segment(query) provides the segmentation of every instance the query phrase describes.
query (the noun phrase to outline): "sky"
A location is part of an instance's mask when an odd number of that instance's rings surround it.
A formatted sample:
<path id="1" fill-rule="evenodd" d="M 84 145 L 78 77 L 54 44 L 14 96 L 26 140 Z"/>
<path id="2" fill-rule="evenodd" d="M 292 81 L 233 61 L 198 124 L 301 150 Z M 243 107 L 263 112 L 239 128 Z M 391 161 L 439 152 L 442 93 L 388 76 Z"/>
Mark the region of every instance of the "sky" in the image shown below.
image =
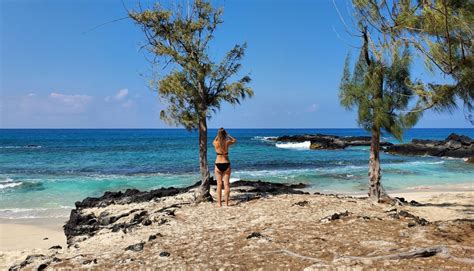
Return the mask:
<path id="1" fill-rule="evenodd" d="M 144 36 L 140 29 L 127 19 L 110 22 L 127 16 L 126 9 L 136 9 L 138 1 L 105 0 L 64 1 L 60 0 L 0 0 L 0 128 L 173 128 L 159 119 L 159 112 L 165 108 L 156 91 L 149 88 L 151 66 L 140 47 L 144 44 Z M 235 45 L 246 42 L 248 46 L 240 75 L 250 74 L 255 95 L 238 106 L 224 105 L 210 120 L 209 127 L 248 128 L 357 128 L 356 114 L 341 108 L 338 100 L 339 84 L 346 55 L 357 42 L 346 34 L 332 0 L 229 0 L 225 1 L 213 1 L 214 6 L 224 6 L 223 23 L 217 31 L 208 53 L 217 60 Z M 465 119 L 461 108 L 451 114 L 444 113 L 426 112 L 416 128 L 473 128 Z M 423 78 L 428 76 L 420 63 L 415 63 L 413 74 Z M 348 22 L 345 0 L 335 2 Z M 144 6 L 152 3 L 142 0 Z M 358 53 L 352 48 L 352 54 Z M 159 69 L 164 74 L 165 70 Z"/>

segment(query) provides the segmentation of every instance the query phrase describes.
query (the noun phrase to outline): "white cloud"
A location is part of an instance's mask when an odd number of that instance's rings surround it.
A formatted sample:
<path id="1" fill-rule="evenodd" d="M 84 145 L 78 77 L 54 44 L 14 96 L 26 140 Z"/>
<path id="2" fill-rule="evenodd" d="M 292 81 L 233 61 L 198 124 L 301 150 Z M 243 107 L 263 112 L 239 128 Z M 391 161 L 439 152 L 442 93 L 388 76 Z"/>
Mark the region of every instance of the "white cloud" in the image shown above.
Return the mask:
<path id="1" fill-rule="evenodd" d="M 93 101 L 93 97 L 91 96 L 79 94 L 65 94 L 57 92 L 52 92 L 48 95 L 41 95 L 33 93 L 29 93 L 20 97 L 16 106 L 20 114 L 20 112 L 27 115 L 33 115 L 37 114 L 40 115 L 49 114 L 53 115 L 68 114 L 79 114 L 85 112 Z"/>
<path id="2" fill-rule="evenodd" d="M 122 107 L 128 109 L 129 109 L 135 106 L 135 102 L 131 100 L 128 100 L 122 103 L 121 104 Z"/>
<path id="3" fill-rule="evenodd" d="M 53 92 L 49 95 L 50 100 L 51 100 L 55 103 L 66 107 L 74 111 L 82 112 L 86 109 L 92 100 L 92 97 L 87 95 L 71 94 L 73 95 L 64 94 Z"/>
<path id="4" fill-rule="evenodd" d="M 125 99 L 128 95 L 128 89 L 122 89 L 117 92 L 117 94 L 113 97 L 117 100 L 121 100 Z"/>
<path id="5" fill-rule="evenodd" d="M 306 111 L 309 112 L 314 112 L 318 110 L 319 109 L 319 105 L 315 103 L 312 104 L 308 107 L 307 107 Z"/>
<path id="6" fill-rule="evenodd" d="M 111 97 L 112 96 L 106 96 L 104 99 L 104 101 L 108 103 L 108 102 L 115 101 L 121 101 L 127 98 L 127 97 L 129 93 L 128 89 L 120 89 L 116 94 Z"/>
<path id="7" fill-rule="evenodd" d="M 117 104 L 126 109 L 129 109 L 135 106 L 135 103 L 132 98 L 129 98 L 129 93 L 128 89 L 120 89 L 115 95 L 111 96 L 107 96 L 103 99 L 106 103 L 110 103 Z"/>

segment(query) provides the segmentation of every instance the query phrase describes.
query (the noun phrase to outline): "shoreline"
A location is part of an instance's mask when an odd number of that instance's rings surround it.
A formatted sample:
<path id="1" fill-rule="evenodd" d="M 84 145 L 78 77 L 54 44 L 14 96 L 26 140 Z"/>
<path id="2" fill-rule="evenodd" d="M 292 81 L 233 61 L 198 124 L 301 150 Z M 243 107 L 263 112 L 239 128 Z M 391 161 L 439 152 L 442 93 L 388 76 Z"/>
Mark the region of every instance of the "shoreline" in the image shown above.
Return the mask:
<path id="1" fill-rule="evenodd" d="M 27 219 L 0 219 L 0 252 L 19 251 L 33 249 L 47 249 L 52 246 L 59 245 L 64 247 L 66 243 L 66 239 L 62 227 L 69 218 L 29 218 Z"/>
<path id="2" fill-rule="evenodd" d="M 414 186 L 403 189 L 399 189 L 387 191 L 390 196 L 399 197 L 404 197 L 410 200 L 414 200 L 422 198 L 427 198 L 430 194 L 445 193 L 468 192 L 474 192 L 474 182 L 472 183 L 466 183 L 446 184 L 432 185 Z M 68 214 L 63 216 L 43 217 L 0 217 L 0 224 L 17 224 L 36 225 L 43 226 L 47 220 L 59 221 L 63 220 L 64 224 L 69 218 L 70 211 L 76 208 L 72 207 L 70 208 L 61 208 Z M 311 194 L 318 193 L 326 195 L 334 194 L 335 195 L 341 195 L 355 197 L 367 197 L 367 191 L 331 190 L 322 190 L 315 188 L 308 187 L 308 188 L 297 189 Z M 247 179 L 231 178 L 230 182 L 232 190 L 232 183 Z M 170 188 L 175 186 L 171 186 L 167 187 L 161 187 L 156 189 L 165 188 Z M 178 189 L 188 187 L 186 186 L 179 186 Z M 265 181 L 263 182 L 274 183 L 271 181 Z M 124 189 L 120 190 L 112 190 L 115 191 L 124 191 Z M 140 190 L 145 192 L 150 190 Z M 36 220 L 39 223 L 35 223 Z"/>
<path id="3" fill-rule="evenodd" d="M 29 255 L 47 255 L 53 253 L 72 253 L 77 248 L 68 248 L 63 227 L 70 217 L 61 217 L 57 218 L 30 218 L 12 219 L 0 218 L 0 269 L 7 269 L 15 263 L 23 260 Z M 412 200 L 422 204 L 421 206 L 404 205 L 401 209 L 430 222 L 440 223 L 461 220 L 474 220 L 474 212 L 472 202 L 474 195 L 474 185 L 467 183 L 450 185 L 440 185 L 412 187 L 407 189 L 389 192 L 391 197 L 403 197 L 408 203 Z M 337 205 L 343 204 L 333 211 L 341 212 L 341 208 L 348 208 L 347 202 L 359 201 L 364 205 L 375 206 L 364 199 L 366 193 L 345 193 L 341 192 L 335 193 L 323 192 L 304 188 L 300 189 L 296 188 L 296 190 L 309 193 L 296 195 L 288 194 L 279 194 L 261 197 L 230 207 L 229 211 L 235 212 L 242 207 L 242 204 L 258 205 L 278 197 L 287 200 L 302 202 L 321 201 L 325 202 L 332 197 Z M 153 200 L 148 202 L 127 204 L 107 207 L 116 212 L 136 206 L 141 206 L 146 210 L 156 204 Z M 191 191 L 169 197 L 169 201 L 176 202 L 177 198 L 189 199 Z M 215 210 L 213 204 L 205 203 L 206 207 L 201 211 L 208 211 L 213 217 Z M 238 186 L 233 194 L 236 200 L 242 192 L 241 186 Z M 91 248 L 110 244 L 104 239 L 100 239 L 96 245 Z M 292 212 L 290 208 L 282 206 L 281 213 Z M 315 211 L 319 212 L 328 207 L 316 207 Z M 215 185 L 212 185 L 211 192 L 215 198 Z M 101 253 L 98 251 L 88 250 L 90 254 Z M 391 206 L 380 205 L 378 207 L 387 208 Z M 259 206 L 252 212 L 259 212 Z M 55 246 L 60 246 L 60 249 L 51 249 Z M 137 240 L 144 237 L 136 236 Z M 247 207 L 250 211 L 254 207 Z M 98 208 L 86 209 L 89 210 L 93 210 Z M 197 206 L 192 208 L 203 208 Z"/>
<path id="4" fill-rule="evenodd" d="M 66 247 L 66 239 L 62 227 L 68 218 L 30 218 L 26 219 L 0 219 L 0 270 L 6 270 L 10 267 L 12 262 L 31 254 L 45 254 L 51 247 L 56 246 Z"/>
<path id="5" fill-rule="evenodd" d="M 54 245 L 60 245 L 64 247 L 66 240 L 62 227 L 69 219 L 69 215 L 64 217 L 59 217 L 49 218 L 45 217 L 35 218 L 0 218 L 0 252 L 40 249 L 47 249 Z M 423 203 L 436 201 L 442 199 L 450 198 L 453 201 L 456 195 L 465 194 L 472 196 L 474 199 L 474 184 L 464 183 L 459 184 L 423 186 L 408 188 L 404 190 L 396 190 L 387 193 L 393 197 L 404 197 L 408 202 L 412 200 Z M 325 195 L 336 195 L 360 198 L 366 197 L 366 192 L 355 193 L 351 192 L 322 191 L 309 188 L 298 189 L 311 194 L 318 193 Z M 43 240 L 46 236 L 49 240 Z M 17 241 L 21 239 L 21 243 Z"/>
<path id="6" fill-rule="evenodd" d="M 236 184 L 231 200 L 231 207 L 216 208 L 216 203 L 205 202 L 197 204 L 192 202 L 196 186 L 180 191 L 166 189 L 152 192 L 136 192 L 108 194 L 100 198 L 85 200 L 79 203 L 79 209 L 74 209 L 74 219 L 68 222 L 66 229 L 69 247 L 33 249 L 2 251 L 0 259 L 0 269 L 48 267 L 54 269 L 108 269 L 112 268 L 131 269 L 155 268 L 208 269 L 217 266 L 239 269 L 257 269 L 265 267 L 302 269 L 335 268 L 385 268 L 389 265 L 397 270 L 407 267 L 429 269 L 442 266 L 448 269 L 465 269 L 474 264 L 474 254 L 470 247 L 474 239 L 472 224 L 474 220 L 473 191 L 440 191 L 418 204 L 378 204 L 363 198 L 344 195 L 305 193 L 299 189 L 302 185 L 288 185 L 242 181 Z M 400 195 L 409 200 L 414 196 L 423 196 L 426 191 Z M 48 227 L 48 222 L 43 220 L 42 231 Z M 409 254 L 415 250 L 428 255 Z M 211 194 L 215 197 L 215 184 L 211 188 Z M 58 234 L 64 235 L 57 226 Z M 10 220 L 8 225 L 15 226 Z"/>

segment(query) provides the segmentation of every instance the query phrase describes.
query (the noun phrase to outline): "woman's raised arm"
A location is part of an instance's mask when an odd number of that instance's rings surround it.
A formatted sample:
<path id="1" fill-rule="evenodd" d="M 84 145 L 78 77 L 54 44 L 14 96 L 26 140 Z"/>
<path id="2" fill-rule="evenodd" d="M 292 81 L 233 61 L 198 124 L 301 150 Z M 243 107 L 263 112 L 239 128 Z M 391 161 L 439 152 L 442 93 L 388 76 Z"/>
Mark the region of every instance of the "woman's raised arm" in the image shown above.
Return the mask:
<path id="1" fill-rule="evenodd" d="M 229 143 L 227 144 L 231 145 L 235 143 L 236 143 L 237 140 L 231 136 L 229 134 L 228 136 L 228 141 Z"/>

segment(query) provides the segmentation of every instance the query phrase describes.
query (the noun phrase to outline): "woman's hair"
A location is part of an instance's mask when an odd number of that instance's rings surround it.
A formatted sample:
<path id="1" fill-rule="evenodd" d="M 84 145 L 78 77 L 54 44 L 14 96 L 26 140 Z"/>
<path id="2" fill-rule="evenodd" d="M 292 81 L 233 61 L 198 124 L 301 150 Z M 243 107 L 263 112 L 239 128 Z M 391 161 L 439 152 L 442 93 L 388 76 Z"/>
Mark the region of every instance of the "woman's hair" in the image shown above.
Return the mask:
<path id="1" fill-rule="evenodd" d="M 215 140 L 218 142 L 221 149 L 224 150 L 225 142 L 227 138 L 227 133 L 225 129 L 221 127 L 220 129 L 219 127 Z"/>

